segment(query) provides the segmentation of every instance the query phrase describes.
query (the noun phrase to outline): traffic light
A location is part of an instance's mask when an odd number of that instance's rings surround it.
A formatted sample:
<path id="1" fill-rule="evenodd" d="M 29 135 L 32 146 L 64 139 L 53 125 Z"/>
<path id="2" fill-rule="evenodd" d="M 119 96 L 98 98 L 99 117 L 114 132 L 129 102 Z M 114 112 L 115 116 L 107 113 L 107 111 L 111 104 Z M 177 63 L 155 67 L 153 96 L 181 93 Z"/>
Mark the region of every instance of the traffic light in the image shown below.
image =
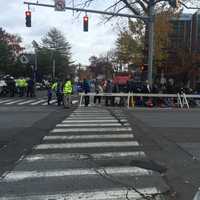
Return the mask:
<path id="1" fill-rule="evenodd" d="M 83 19 L 83 30 L 84 32 L 88 32 L 88 16 L 84 16 Z"/>
<path id="2" fill-rule="evenodd" d="M 25 12 L 26 18 L 26 27 L 31 27 L 31 11 L 27 11 Z"/>
<path id="3" fill-rule="evenodd" d="M 143 72 L 148 71 L 148 65 L 146 64 L 141 64 L 140 67 L 140 71 Z"/>

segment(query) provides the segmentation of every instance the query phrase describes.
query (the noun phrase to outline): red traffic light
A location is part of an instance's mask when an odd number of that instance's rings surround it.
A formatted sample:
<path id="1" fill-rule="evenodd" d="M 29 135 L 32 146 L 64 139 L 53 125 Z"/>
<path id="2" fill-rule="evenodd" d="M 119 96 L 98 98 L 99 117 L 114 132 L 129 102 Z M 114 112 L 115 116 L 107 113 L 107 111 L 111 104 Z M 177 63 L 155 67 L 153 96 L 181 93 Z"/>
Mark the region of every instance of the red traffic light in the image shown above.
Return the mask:
<path id="1" fill-rule="evenodd" d="M 84 16 L 83 20 L 84 18 L 84 21 L 88 21 L 88 16 Z"/>
<path id="2" fill-rule="evenodd" d="M 88 16 L 84 16 L 83 19 L 83 30 L 84 32 L 88 32 L 88 24 L 89 20 L 88 22 Z"/>
<path id="3" fill-rule="evenodd" d="M 27 16 L 31 16 L 31 11 L 26 11 L 25 14 Z"/>

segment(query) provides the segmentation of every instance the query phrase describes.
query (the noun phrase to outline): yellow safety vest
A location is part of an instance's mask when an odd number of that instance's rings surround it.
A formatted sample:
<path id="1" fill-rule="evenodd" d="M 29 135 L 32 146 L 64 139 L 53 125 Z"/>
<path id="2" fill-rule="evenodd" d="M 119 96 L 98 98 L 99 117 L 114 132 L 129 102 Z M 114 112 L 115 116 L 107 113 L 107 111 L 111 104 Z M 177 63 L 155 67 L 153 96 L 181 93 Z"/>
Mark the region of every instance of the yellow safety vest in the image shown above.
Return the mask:
<path id="1" fill-rule="evenodd" d="M 57 89 L 57 82 L 53 83 L 53 84 L 51 88 L 52 90 L 56 91 Z"/>
<path id="2" fill-rule="evenodd" d="M 63 91 L 64 94 L 71 94 L 72 92 L 72 88 L 73 90 L 71 81 L 67 81 L 64 86 Z"/>

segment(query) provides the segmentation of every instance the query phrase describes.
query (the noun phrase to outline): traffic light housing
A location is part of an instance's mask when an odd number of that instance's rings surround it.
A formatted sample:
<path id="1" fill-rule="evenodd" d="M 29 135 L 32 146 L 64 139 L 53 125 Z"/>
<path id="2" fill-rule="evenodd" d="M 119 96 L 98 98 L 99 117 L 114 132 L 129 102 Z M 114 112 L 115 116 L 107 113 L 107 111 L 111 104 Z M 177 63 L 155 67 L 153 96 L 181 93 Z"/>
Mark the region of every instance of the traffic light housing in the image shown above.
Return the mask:
<path id="1" fill-rule="evenodd" d="M 146 64 L 141 64 L 140 67 L 140 71 L 143 72 L 148 71 L 148 65 Z"/>
<path id="2" fill-rule="evenodd" d="M 27 11 L 25 12 L 26 18 L 26 27 L 31 27 L 31 11 Z"/>
<path id="3" fill-rule="evenodd" d="M 84 32 L 88 32 L 88 16 L 84 16 L 83 19 L 83 30 Z"/>

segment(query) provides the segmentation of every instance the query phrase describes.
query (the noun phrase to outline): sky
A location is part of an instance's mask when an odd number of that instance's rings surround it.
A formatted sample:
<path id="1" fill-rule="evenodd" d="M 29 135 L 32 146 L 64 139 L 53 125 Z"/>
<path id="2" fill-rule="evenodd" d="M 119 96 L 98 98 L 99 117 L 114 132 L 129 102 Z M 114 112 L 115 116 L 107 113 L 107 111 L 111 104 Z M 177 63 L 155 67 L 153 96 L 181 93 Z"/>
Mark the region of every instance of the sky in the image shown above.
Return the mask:
<path id="1" fill-rule="evenodd" d="M 31 8 L 32 14 L 32 27 L 28 29 L 25 25 L 25 12 L 27 9 L 27 5 L 24 5 L 23 0 L 0 0 L 0 26 L 8 32 L 14 34 L 18 34 L 22 37 L 23 41 L 23 45 L 26 49 L 31 50 L 32 46 L 31 44 L 33 40 L 37 41 L 39 43 L 41 42 L 41 38 L 53 27 L 58 28 L 65 36 L 67 40 L 72 46 L 72 58 L 76 63 L 80 63 L 84 65 L 90 64 L 88 58 L 94 55 L 98 56 L 105 53 L 111 49 L 115 47 L 115 42 L 117 37 L 117 33 L 116 29 L 114 30 L 115 25 L 117 20 L 113 20 L 107 23 L 106 24 L 102 22 L 102 16 L 88 13 L 89 21 L 89 32 L 83 32 L 83 16 L 86 14 L 81 12 L 79 16 L 75 12 L 74 16 L 72 11 L 61 12 L 57 12 L 52 8 L 40 7 L 36 6 Z M 92 4 L 92 9 L 103 10 L 114 0 L 95 0 L 95 4 Z M 39 4 L 40 3 L 45 3 L 54 4 L 54 0 L 38 0 Z M 72 6 L 68 3 L 73 0 L 66 0 L 66 6 Z M 36 2 L 37 0 L 26 0 L 29 2 Z M 79 0 L 74 0 L 75 4 Z M 118 18 L 117 17 L 118 23 L 121 23 Z"/>
<path id="2" fill-rule="evenodd" d="M 53 27 L 58 28 L 65 36 L 67 40 L 72 46 L 72 58 L 75 62 L 87 65 L 89 63 L 88 58 L 94 55 L 97 56 L 104 53 L 113 48 L 114 48 L 117 35 L 117 32 L 113 30 L 113 22 L 106 23 L 102 23 L 102 18 L 100 15 L 88 14 L 89 20 L 89 32 L 83 32 L 83 16 L 86 14 L 81 12 L 79 17 L 75 12 L 74 16 L 72 11 L 60 12 L 56 12 L 53 8 L 35 7 L 31 6 L 32 16 L 32 27 L 28 29 L 25 25 L 25 12 L 28 7 L 23 4 L 24 0 L 0 0 L 0 26 L 8 32 L 14 34 L 18 34 L 22 37 L 23 41 L 23 46 L 30 51 L 32 47 L 31 42 L 34 40 L 40 43 L 43 36 Z M 93 7 L 97 9 L 103 8 L 103 4 L 97 2 Z M 52 0 L 39 0 L 39 3 L 45 3 L 54 4 Z M 29 2 L 35 2 L 38 0 L 26 0 Z M 70 4 L 65 6 L 71 6 Z"/>

